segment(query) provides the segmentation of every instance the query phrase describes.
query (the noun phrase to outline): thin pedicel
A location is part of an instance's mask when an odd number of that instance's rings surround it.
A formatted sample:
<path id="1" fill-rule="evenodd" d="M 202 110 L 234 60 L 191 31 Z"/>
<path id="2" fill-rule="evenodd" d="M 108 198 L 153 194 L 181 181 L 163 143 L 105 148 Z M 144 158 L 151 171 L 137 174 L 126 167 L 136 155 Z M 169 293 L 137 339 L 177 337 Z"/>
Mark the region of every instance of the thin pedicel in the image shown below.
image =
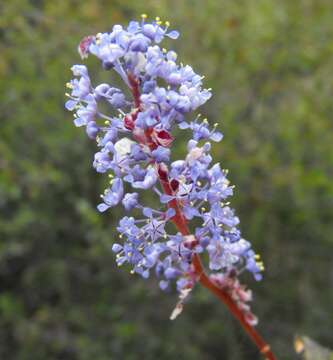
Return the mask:
<path id="1" fill-rule="evenodd" d="M 88 137 L 96 140 L 99 150 L 94 157 L 93 165 L 98 173 L 107 173 L 110 179 L 110 185 L 101 196 L 102 201 L 97 207 L 101 213 L 119 204 L 134 215 L 122 217 L 118 225 L 119 241 L 113 244 L 112 249 L 116 254 L 116 261 L 119 266 L 128 263 L 132 272 L 148 278 L 152 272 L 160 279 L 159 284 L 162 290 L 169 288 L 175 281 L 179 296 L 179 301 L 170 318 L 175 319 L 182 310 L 185 301 L 196 283 L 200 283 L 218 297 L 238 320 L 265 357 L 271 360 L 275 358 L 269 347 L 254 328 L 258 320 L 248 307 L 253 295 L 239 280 L 239 275 L 246 270 L 251 272 L 256 280 L 261 280 L 263 265 L 258 255 L 254 253 L 249 242 L 242 237 L 238 227 L 239 220 L 234 211 L 229 205 L 228 199 L 234 192 L 227 178 L 227 171 L 222 169 L 219 163 L 212 164 L 211 143 L 222 141 L 222 134 L 199 115 L 190 120 L 185 115 L 193 112 L 211 97 L 211 90 L 202 88 L 202 77 L 195 73 L 191 67 L 177 62 L 177 53 L 158 46 L 164 38 L 177 39 L 180 34 L 174 30 L 170 31 L 168 21 L 163 24 L 159 17 L 150 23 L 143 14 L 141 22 L 131 21 L 126 29 L 116 24 L 110 32 L 85 37 L 79 44 L 79 53 L 83 59 L 91 54 L 101 60 L 104 70 L 117 72 L 129 89 L 131 99 L 122 90 L 105 83 L 93 86 L 85 65 L 73 65 L 72 70 L 75 78 L 67 84 L 69 90 L 66 108 L 74 113 L 74 124 L 79 127 L 85 126 Z M 171 146 L 175 140 L 171 132 L 176 128 L 191 134 L 185 159 L 171 161 Z M 150 189 L 155 193 L 160 207 L 154 209 L 143 204 L 140 197 L 141 192 Z M 172 232 L 165 230 L 168 222 L 175 224 L 176 231 Z M 209 274 L 204 270 L 201 258 L 207 258 Z M 107 114 L 100 111 L 102 102 L 110 108 Z"/>

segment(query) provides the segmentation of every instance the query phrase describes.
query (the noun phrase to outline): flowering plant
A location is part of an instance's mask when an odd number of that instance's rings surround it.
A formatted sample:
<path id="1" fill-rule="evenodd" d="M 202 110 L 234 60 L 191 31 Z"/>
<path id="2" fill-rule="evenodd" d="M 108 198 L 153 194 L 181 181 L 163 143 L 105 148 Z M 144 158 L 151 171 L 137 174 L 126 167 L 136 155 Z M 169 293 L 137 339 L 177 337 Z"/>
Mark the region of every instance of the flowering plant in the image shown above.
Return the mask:
<path id="1" fill-rule="evenodd" d="M 223 136 L 217 129 L 217 123 L 212 126 L 198 115 L 191 118 L 185 115 L 193 112 L 211 97 L 211 90 L 202 88 L 203 77 L 195 73 L 191 66 L 177 63 L 177 53 L 158 46 L 164 38 L 177 39 L 180 34 L 174 30 L 170 31 L 168 22 L 162 23 L 159 18 L 150 23 L 143 14 L 141 22 L 131 21 L 126 29 L 116 24 L 110 32 L 85 37 L 80 43 L 78 49 L 82 59 L 91 54 L 100 59 L 104 70 L 116 72 L 126 84 L 123 90 L 104 82 L 96 86 L 92 83 L 85 65 L 73 65 L 72 70 L 75 78 L 66 85 L 70 90 L 66 104 L 67 109 L 74 112 L 74 124 L 78 127 L 85 127 L 88 136 L 96 141 L 99 148 L 94 157 L 93 166 L 100 173 L 107 173 L 110 178 L 110 185 L 101 196 L 101 202 L 97 207 L 100 213 L 121 204 L 129 214 L 120 219 L 117 229 L 120 239 L 112 245 L 118 265 L 129 264 L 132 272 L 147 278 L 153 273 L 159 278 L 159 285 L 162 290 L 169 288 L 174 281 L 179 294 L 179 301 L 171 315 L 172 320 L 181 312 L 184 302 L 196 283 L 201 283 L 223 301 L 249 334 L 263 354 L 269 359 L 275 359 L 269 347 L 254 329 L 257 319 L 252 313 L 248 304 L 252 297 L 250 290 L 240 284 L 238 277 L 245 270 L 251 272 L 256 280 L 261 280 L 263 264 L 237 228 L 239 220 L 234 211 L 229 205 L 228 199 L 233 193 L 233 188 L 227 178 L 227 171 L 222 169 L 219 163 L 213 164 L 210 153 L 211 141 L 220 142 Z M 173 135 L 175 127 L 191 135 L 187 143 L 187 154 L 183 160 L 171 159 L 171 147 L 175 139 Z M 140 192 L 147 190 L 158 199 L 158 208 L 152 208 L 142 203 Z M 210 275 L 205 272 L 201 261 L 203 257 L 207 259 Z M 168 223 L 175 224 L 175 230 L 170 230 Z"/>

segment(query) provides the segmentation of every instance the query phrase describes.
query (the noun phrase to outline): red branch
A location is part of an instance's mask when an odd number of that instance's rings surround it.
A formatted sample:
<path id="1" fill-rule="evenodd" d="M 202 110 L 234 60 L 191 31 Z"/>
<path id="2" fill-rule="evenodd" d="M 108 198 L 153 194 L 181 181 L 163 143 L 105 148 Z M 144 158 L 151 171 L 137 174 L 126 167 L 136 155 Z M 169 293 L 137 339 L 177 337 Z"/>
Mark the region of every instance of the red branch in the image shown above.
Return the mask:
<path id="1" fill-rule="evenodd" d="M 260 352 L 268 360 L 276 360 L 276 359 L 268 344 L 264 340 L 252 325 L 247 322 L 243 313 L 228 293 L 214 284 L 209 278 L 205 272 L 199 254 L 193 254 L 192 261 L 198 281 L 206 288 L 222 301 L 226 305 L 229 310 L 240 323 L 249 336 L 256 345 Z M 187 223 L 180 206 L 175 198 L 168 203 L 168 206 L 174 209 L 176 213 L 172 219 L 172 221 L 182 235 L 190 235 L 190 232 Z M 160 182 L 164 192 L 168 195 L 173 195 L 174 193 L 170 184 L 169 180 L 167 167 L 156 164 Z M 131 91 L 134 99 L 135 107 L 140 111 L 141 104 L 140 99 L 140 95 L 139 82 L 130 73 L 128 77 L 131 87 Z M 146 144 L 150 144 L 153 142 L 148 137 L 146 140 Z"/>

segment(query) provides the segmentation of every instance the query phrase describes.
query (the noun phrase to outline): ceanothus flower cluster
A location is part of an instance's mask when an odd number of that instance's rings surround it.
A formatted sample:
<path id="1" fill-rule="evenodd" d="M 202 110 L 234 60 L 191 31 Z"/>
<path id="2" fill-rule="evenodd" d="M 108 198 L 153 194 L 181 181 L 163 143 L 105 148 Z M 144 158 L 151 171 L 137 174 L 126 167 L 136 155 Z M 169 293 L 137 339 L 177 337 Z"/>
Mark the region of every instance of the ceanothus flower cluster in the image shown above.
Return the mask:
<path id="1" fill-rule="evenodd" d="M 116 24 L 111 31 L 84 38 L 78 47 L 82 58 L 92 55 L 97 57 L 106 71 L 117 73 L 125 83 L 124 90 L 107 83 L 93 84 L 85 65 L 73 65 L 72 70 L 75 78 L 67 84 L 69 90 L 66 108 L 74 113 L 74 124 L 78 127 L 84 127 L 88 136 L 97 142 L 98 150 L 94 156 L 93 165 L 97 172 L 107 174 L 110 178 L 110 185 L 101 196 L 101 202 L 97 207 L 100 212 L 104 212 L 116 206 L 122 206 L 126 214 L 118 223 L 119 240 L 113 243 L 112 249 L 116 254 L 117 265 L 129 264 L 132 272 L 147 278 L 154 272 L 160 280 L 159 284 L 162 289 L 168 289 L 172 280 L 176 280 L 178 291 L 192 288 L 196 280 L 191 261 L 193 254 L 205 254 L 214 279 L 224 279 L 226 274 L 238 274 L 245 270 L 250 271 L 258 281 L 261 277 L 262 264 L 238 229 L 239 220 L 234 211 L 229 205 L 228 198 L 233 195 L 233 188 L 227 178 L 227 171 L 222 169 L 219 163 L 214 163 L 211 154 L 211 142 L 219 142 L 223 136 L 217 129 L 217 124 L 210 126 L 207 119 L 202 119 L 200 115 L 189 115 L 211 98 L 211 89 L 204 89 L 202 83 L 203 77 L 194 72 L 192 67 L 178 62 L 176 52 L 159 47 L 164 38 L 177 39 L 178 31 L 169 31 L 169 23 L 162 24 L 159 18 L 152 22 L 147 22 L 144 15 L 141 22 L 131 21 L 126 28 Z M 171 149 L 176 133 L 183 139 L 190 135 L 187 145 L 187 156 L 183 159 L 171 159 Z M 158 204 L 155 210 L 142 202 L 143 192 L 148 190 L 151 197 L 155 196 Z M 173 232 L 167 224 L 171 222 L 177 226 Z M 244 302 L 249 300 L 242 291 Z"/>

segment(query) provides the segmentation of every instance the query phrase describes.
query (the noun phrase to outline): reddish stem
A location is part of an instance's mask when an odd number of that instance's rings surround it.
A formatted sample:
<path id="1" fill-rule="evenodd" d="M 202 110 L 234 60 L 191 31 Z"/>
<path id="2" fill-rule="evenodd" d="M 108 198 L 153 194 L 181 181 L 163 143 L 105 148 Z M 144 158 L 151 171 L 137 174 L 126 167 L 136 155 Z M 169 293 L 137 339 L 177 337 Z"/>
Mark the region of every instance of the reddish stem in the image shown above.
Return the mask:
<path id="1" fill-rule="evenodd" d="M 201 285 L 208 289 L 226 305 L 229 310 L 240 323 L 249 336 L 256 345 L 260 352 L 268 360 L 276 360 L 274 355 L 269 346 L 260 335 L 253 326 L 248 323 L 243 313 L 228 293 L 214 284 L 206 274 L 199 254 L 193 254 L 192 259 L 192 263 L 194 267 L 197 278 Z M 177 200 L 173 198 L 167 205 L 175 210 L 175 216 L 171 219 L 180 233 L 185 236 L 190 234 L 186 219 L 183 214 L 180 206 Z M 164 192 L 168 195 L 173 195 L 174 193 L 170 184 L 168 176 L 168 170 L 160 165 L 156 165 L 159 176 L 159 179 Z M 140 99 L 139 81 L 130 74 L 128 76 L 129 82 L 131 86 L 131 90 L 136 108 L 140 111 L 141 104 Z M 152 147 L 153 142 L 146 130 L 145 134 L 147 138 L 145 143 Z"/>
<path id="2" fill-rule="evenodd" d="M 139 109 L 141 105 L 140 98 L 139 82 L 132 74 L 128 74 L 128 77 L 129 83 L 131 87 L 131 91 L 134 99 L 135 107 Z"/>

